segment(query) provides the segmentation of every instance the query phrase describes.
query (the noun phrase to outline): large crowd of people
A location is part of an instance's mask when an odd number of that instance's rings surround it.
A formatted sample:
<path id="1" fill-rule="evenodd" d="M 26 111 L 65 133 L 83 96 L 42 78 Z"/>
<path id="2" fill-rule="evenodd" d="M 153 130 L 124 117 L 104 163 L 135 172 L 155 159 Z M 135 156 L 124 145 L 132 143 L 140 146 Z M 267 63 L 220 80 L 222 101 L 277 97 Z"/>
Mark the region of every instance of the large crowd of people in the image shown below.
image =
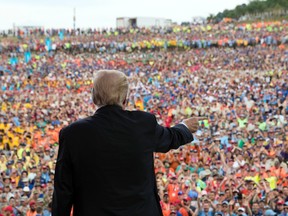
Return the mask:
<path id="1" fill-rule="evenodd" d="M 0 77 L 1 81 L 0 112 L 0 215 L 25 215 L 29 216 L 42 215 L 47 216 L 51 215 L 51 203 L 53 191 L 53 180 L 58 148 L 58 134 L 61 128 L 77 120 L 93 114 L 96 109 L 92 102 L 91 93 L 93 74 L 101 69 L 115 69 L 125 72 L 130 81 L 128 110 L 143 110 L 154 114 L 161 125 L 169 127 L 190 116 L 207 116 L 207 120 L 201 121 L 193 142 L 165 154 L 155 153 L 155 173 L 159 195 L 164 216 L 245 215 L 288 215 L 288 124 L 287 120 L 288 108 L 287 100 L 288 90 L 288 64 L 287 39 L 288 25 L 284 22 L 277 22 L 246 24 L 224 24 L 165 28 L 119 29 L 78 31 L 60 30 L 43 31 L 39 29 L 25 34 L 18 31 L 17 37 L 7 37 L 0 39 Z M 28 60 L 23 53 L 30 52 Z"/>

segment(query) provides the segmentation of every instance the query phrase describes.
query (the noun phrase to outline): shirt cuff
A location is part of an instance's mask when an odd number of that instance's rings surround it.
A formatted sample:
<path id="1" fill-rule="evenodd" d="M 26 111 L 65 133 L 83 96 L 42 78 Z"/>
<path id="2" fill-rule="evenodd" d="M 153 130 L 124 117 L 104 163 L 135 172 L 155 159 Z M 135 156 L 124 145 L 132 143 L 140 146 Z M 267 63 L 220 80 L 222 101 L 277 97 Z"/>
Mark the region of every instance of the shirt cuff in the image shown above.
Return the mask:
<path id="1" fill-rule="evenodd" d="M 181 122 L 179 123 L 183 125 L 188 129 L 189 129 L 187 125 L 183 122 Z"/>

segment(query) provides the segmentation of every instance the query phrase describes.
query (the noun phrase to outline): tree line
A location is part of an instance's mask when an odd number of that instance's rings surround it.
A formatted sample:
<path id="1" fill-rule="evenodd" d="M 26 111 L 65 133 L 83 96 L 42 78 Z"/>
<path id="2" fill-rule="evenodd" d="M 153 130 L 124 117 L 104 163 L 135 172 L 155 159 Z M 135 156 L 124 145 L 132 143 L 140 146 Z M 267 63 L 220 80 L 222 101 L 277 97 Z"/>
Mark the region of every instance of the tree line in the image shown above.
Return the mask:
<path id="1" fill-rule="evenodd" d="M 222 12 L 217 13 L 219 14 L 213 15 L 212 14 L 206 19 L 209 21 L 219 22 L 220 21 L 224 18 L 230 18 L 238 20 L 242 18 L 248 19 L 251 18 L 264 18 L 276 16 L 286 16 L 288 13 L 288 0 L 252 0 L 247 4 L 242 4 L 235 7 L 234 9 L 230 10 L 227 9 Z"/>

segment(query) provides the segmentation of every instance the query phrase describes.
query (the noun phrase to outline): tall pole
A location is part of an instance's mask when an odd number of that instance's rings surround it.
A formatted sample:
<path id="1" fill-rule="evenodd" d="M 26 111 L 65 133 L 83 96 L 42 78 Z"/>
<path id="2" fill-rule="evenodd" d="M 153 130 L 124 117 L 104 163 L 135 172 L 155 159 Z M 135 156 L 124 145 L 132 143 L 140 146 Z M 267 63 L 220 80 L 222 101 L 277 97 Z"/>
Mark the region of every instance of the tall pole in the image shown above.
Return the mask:
<path id="1" fill-rule="evenodd" d="M 76 29 L 76 8 L 74 8 L 73 22 L 74 32 Z"/>
<path id="2" fill-rule="evenodd" d="M 13 23 L 13 35 L 15 38 L 16 34 L 16 25 L 17 24 Z"/>

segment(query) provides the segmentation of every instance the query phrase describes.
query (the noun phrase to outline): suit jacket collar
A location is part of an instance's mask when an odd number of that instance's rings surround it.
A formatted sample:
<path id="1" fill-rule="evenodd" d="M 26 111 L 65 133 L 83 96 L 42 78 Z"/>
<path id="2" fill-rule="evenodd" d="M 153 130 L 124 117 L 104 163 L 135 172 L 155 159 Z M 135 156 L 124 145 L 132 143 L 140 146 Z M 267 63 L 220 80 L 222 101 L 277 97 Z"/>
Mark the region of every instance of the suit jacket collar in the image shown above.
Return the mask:
<path id="1" fill-rule="evenodd" d="M 97 109 L 95 113 L 93 114 L 95 115 L 99 113 L 100 113 L 111 110 L 123 110 L 123 108 L 119 105 L 107 105 L 103 106 Z"/>

